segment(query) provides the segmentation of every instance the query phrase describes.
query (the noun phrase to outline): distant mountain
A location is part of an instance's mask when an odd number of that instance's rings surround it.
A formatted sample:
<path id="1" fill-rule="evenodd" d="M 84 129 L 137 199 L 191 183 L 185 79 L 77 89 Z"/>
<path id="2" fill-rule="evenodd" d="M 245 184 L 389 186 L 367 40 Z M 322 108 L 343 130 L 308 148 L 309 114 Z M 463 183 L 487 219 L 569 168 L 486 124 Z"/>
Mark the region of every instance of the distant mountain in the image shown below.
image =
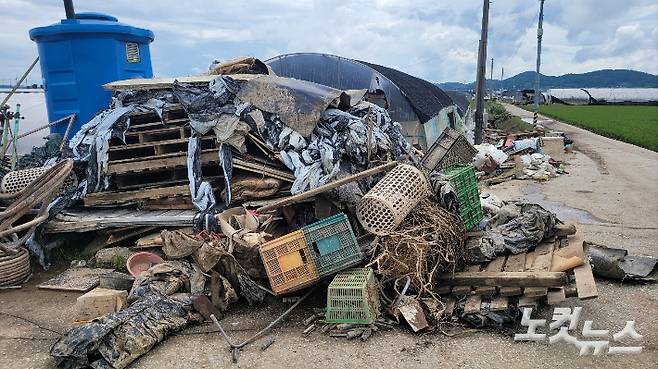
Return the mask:
<path id="1" fill-rule="evenodd" d="M 579 74 L 567 74 L 560 76 L 553 76 L 541 75 L 541 89 L 544 90 L 552 88 L 610 88 L 614 87 L 637 88 L 658 88 L 658 76 L 643 72 L 623 69 L 608 69 L 595 71 Z M 532 89 L 534 85 L 535 72 L 531 71 L 526 71 L 509 78 L 502 80 L 487 80 L 487 89 L 502 90 L 513 90 Z M 468 84 L 456 82 L 437 83 L 440 88 L 447 90 L 475 90 L 475 82 Z"/>

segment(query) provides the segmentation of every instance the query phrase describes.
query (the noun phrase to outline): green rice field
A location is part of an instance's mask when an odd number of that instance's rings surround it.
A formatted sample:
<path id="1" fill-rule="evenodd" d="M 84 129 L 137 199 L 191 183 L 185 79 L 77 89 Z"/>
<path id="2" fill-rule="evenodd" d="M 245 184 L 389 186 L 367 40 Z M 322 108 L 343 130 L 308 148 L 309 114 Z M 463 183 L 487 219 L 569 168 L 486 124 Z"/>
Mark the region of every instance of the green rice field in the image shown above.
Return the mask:
<path id="1" fill-rule="evenodd" d="M 658 152 L 658 106 L 607 105 L 567 106 L 569 105 L 544 105 L 540 107 L 540 113 L 553 118 L 585 129 L 607 137 L 630 143 Z"/>

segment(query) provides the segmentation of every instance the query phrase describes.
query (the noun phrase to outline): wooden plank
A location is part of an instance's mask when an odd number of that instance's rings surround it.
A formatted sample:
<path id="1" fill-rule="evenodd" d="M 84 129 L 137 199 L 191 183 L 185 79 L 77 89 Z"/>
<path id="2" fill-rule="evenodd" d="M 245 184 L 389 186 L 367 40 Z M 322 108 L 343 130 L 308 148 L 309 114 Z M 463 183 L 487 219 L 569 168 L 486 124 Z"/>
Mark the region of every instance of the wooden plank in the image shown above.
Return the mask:
<path id="1" fill-rule="evenodd" d="M 545 242 L 538 245 L 534 251 L 535 259 L 529 271 L 537 272 L 550 271 L 551 267 L 553 253 L 555 242 Z M 546 296 L 548 291 L 547 286 L 535 286 L 529 285 L 532 286 L 524 289 L 524 295 L 528 297 L 533 297 Z M 548 286 L 549 287 L 557 287 L 555 286 Z"/>
<path id="2" fill-rule="evenodd" d="M 200 75 L 198 76 L 166 77 L 154 78 L 139 78 L 120 80 L 104 84 L 103 87 L 110 91 L 127 89 L 132 90 L 167 89 L 171 89 L 175 80 L 181 83 L 198 84 L 207 84 L 214 79 L 218 77 L 218 75 Z M 244 81 L 254 79 L 260 75 L 244 74 L 232 74 L 230 77 L 237 80 L 242 80 Z"/>
<path id="3" fill-rule="evenodd" d="M 439 282 L 445 284 L 459 286 L 465 285 L 486 286 L 499 286 L 504 287 L 508 286 L 517 287 L 560 287 L 566 285 L 566 274 L 563 272 L 537 272 L 533 271 L 521 272 L 489 272 L 483 271 L 481 272 L 462 272 L 442 275 L 437 278 Z"/>
<path id="4" fill-rule="evenodd" d="M 446 301 L 445 304 L 445 308 L 442 314 L 442 317 L 446 317 L 454 315 L 453 314 L 456 303 L 456 298 L 453 296 L 449 296 Z"/>
<path id="5" fill-rule="evenodd" d="M 132 202 L 136 202 L 147 199 L 155 199 L 179 195 L 189 195 L 189 185 L 178 185 L 180 186 L 166 187 L 161 187 L 129 191 L 98 192 L 96 193 L 87 194 L 84 199 L 85 206 L 91 206 L 114 205 L 121 203 Z"/>
<path id="6" fill-rule="evenodd" d="M 484 271 L 491 272 L 498 272 L 502 271 L 505 263 L 506 258 L 505 256 L 501 256 L 496 258 L 490 262 L 485 266 Z M 497 288 L 494 286 L 480 286 L 475 289 L 474 294 L 484 296 L 493 296 L 497 292 Z"/>
<path id="7" fill-rule="evenodd" d="M 453 287 L 451 286 L 440 286 L 436 288 L 435 292 L 440 295 L 443 295 L 450 294 L 451 291 Z"/>
<path id="8" fill-rule="evenodd" d="M 196 211 L 192 210 L 184 211 L 178 215 L 174 216 L 159 216 L 154 214 L 160 214 L 166 211 L 134 211 L 134 216 L 112 217 L 110 211 L 96 209 L 94 212 L 88 211 L 71 215 L 72 211 L 68 209 L 69 214 L 64 217 L 57 216 L 52 220 L 46 224 L 45 231 L 51 233 L 74 232 L 83 232 L 107 228 L 111 228 L 131 226 L 135 227 L 142 226 L 188 226 L 192 224 Z M 63 218 L 67 220 L 60 220 Z"/>
<path id="9" fill-rule="evenodd" d="M 575 278 L 577 291 L 579 299 L 583 300 L 597 297 L 598 293 L 594 278 L 589 261 L 586 257 L 584 264 L 574 268 L 573 270 Z M 579 241 L 577 237 L 574 237 L 575 241 Z M 571 239 L 569 241 L 571 244 Z"/>
<path id="10" fill-rule="evenodd" d="M 366 177 L 385 171 L 393 169 L 399 163 L 395 162 L 390 162 L 361 172 L 326 184 L 316 188 L 285 198 L 271 205 L 268 205 L 257 209 L 257 212 L 262 213 L 290 205 L 305 199 L 313 197 L 319 194 Z"/>
<path id="11" fill-rule="evenodd" d="M 568 245 L 562 248 L 556 248 L 553 254 L 553 258 L 551 267 L 551 271 L 566 271 L 581 265 L 585 264 L 585 255 L 583 249 L 583 240 L 580 232 L 577 232 L 574 236 L 569 238 Z"/>
<path id="12" fill-rule="evenodd" d="M 519 299 L 518 305 L 520 308 L 525 307 L 529 307 L 533 308 L 533 309 L 537 307 L 539 297 L 531 297 L 523 295 Z"/>
<path id="13" fill-rule="evenodd" d="M 106 242 L 106 247 L 123 241 L 134 237 L 138 237 L 146 233 L 155 231 L 158 227 L 142 227 L 135 229 L 127 229 L 111 234 Z"/>
<path id="14" fill-rule="evenodd" d="M 561 288 L 551 288 L 548 290 L 547 297 L 547 303 L 550 305 L 555 305 L 565 300 L 566 298 L 565 290 L 562 286 Z"/>
<path id="15" fill-rule="evenodd" d="M 521 272 L 525 270 L 526 254 L 522 253 L 523 254 L 509 255 L 508 257 L 504 267 L 503 266 L 503 271 L 508 272 Z M 523 294 L 521 288 L 517 287 L 501 287 L 499 290 L 499 294 L 502 296 L 514 296 Z"/>
<path id="16" fill-rule="evenodd" d="M 118 161 L 109 161 L 106 174 L 113 174 L 144 171 L 164 168 L 187 167 L 187 152 L 181 152 L 179 153 L 172 153 L 155 156 L 122 160 Z M 199 158 L 202 164 L 215 163 L 219 161 L 217 149 L 209 149 L 201 153 Z"/>
<path id="17" fill-rule="evenodd" d="M 464 314 L 471 314 L 478 313 L 480 312 L 481 304 L 481 296 L 477 295 L 469 295 L 466 300 L 466 301 L 464 305 Z"/>
<path id="18" fill-rule="evenodd" d="M 216 75 L 201 75 L 199 76 L 190 76 L 171 78 L 166 77 L 164 78 L 140 78 L 121 80 L 108 83 L 102 86 L 106 89 L 112 91 L 117 90 L 127 89 L 134 90 L 161 89 L 171 88 L 175 80 L 181 83 L 202 84 L 207 84 L 218 76 Z"/>
<path id="19" fill-rule="evenodd" d="M 497 311 L 506 311 L 508 307 L 508 297 L 504 296 L 496 296 L 491 300 L 490 310 L 494 312 Z"/>
<path id="20" fill-rule="evenodd" d="M 457 296 L 468 295 L 470 294 L 471 290 L 471 286 L 472 285 L 469 284 L 465 285 L 458 285 L 452 288 L 452 294 Z M 482 266 L 478 265 L 470 265 L 465 268 L 465 272 L 479 272 Z"/>

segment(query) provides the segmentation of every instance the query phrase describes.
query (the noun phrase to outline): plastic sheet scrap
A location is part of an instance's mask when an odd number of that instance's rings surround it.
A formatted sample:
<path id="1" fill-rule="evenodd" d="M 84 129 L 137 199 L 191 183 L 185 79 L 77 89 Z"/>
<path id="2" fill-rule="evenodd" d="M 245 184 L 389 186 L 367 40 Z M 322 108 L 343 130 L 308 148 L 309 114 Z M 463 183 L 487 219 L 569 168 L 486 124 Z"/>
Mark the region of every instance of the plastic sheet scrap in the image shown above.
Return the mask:
<path id="1" fill-rule="evenodd" d="M 623 249 L 613 248 L 592 244 L 588 244 L 587 253 L 594 275 L 607 278 L 624 281 L 631 281 L 654 282 L 658 279 L 658 259 L 652 257 L 644 256 L 628 255 L 628 251 Z"/>
<path id="2" fill-rule="evenodd" d="M 103 368 L 122 369 L 147 352 L 171 333 L 182 330 L 192 319 L 190 312 L 191 306 L 189 299 L 177 300 L 167 296 L 152 294 L 122 310 L 118 312 L 100 317 L 89 323 L 71 329 L 55 342 L 50 351 L 50 355 L 54 358 L 55 366 L 60 369 L 72 369 L 92 367 L 99 369 Z"/>
<path id="3" fill-rule="evenodd" d="M 291 194 L 301 193 L 309 188 L 316 188 L 329 182 L 336 177 L 341 169 L 341 164 L 344 160 L 351 165 L 350 174 L 366 168 L 369 159 L 373 161 L 401 160 L 411 155 L 411 147 L 402 135 L 399 124 L 391 120 L 386 110 L 371 103 L 362 102 L 346 111 L 330 108 L 323 112 L 317 125 L 308 140 L 299 133 L 286 126 L 277 116 L 268 116 L 259 132 L 272 149 L 281 153 L 282 160 L 287 167 L 293 171 L 296 179 L 291 188 Z M 371 145 L 367 145 L 370 138 Z"/>
<path id="4" fill-rule="evenodd" d="M 109 188 L 108 179 L 102 175 L 107 169 L 109 142 L 113 136 L 125 141 L 125 131 L 130 127 L 130 120 L 128 114 L 140 111 L 154 111 L 162 118 L 162 110 L 167 103 L 166 95 L 159 98 L 149 98 L 139 103 L 126 104 L 130 98 L 137 99 L 136 95 L 142 96 L 142 94 L 123 92 L 113 98 L 109 109 L 104 110 L 82 126 L 69 143 L 69 147 L 72 151 L 75 159 L 87 162 L 87 180 L 80 182 L 85 184 L 83 195 L 88 191 L 95 192 Z"/>
<path id="5" fill-rule="evenodd" d="M 521 203 L 504 205 L 490 220 L 488 228 L 480 239 L 472 239 L 467 246 L 467 260 L 472 263 L 480 263 L 492 260 L 501 255 L 523 253 L 535 247 L 544 239 L 552 237 L 555 233 L 555 226 L 559 221 L 554 214 L 537 204 Z"/>

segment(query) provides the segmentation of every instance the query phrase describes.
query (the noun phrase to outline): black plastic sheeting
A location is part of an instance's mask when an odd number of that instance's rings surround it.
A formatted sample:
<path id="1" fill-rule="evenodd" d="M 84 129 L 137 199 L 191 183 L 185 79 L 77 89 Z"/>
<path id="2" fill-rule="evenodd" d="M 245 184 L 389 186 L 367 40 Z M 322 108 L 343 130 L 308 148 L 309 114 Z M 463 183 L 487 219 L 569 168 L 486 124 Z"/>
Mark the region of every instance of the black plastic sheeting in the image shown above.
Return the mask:
<path id="1" fill-rule="evenodd" d="M 295 53 L 278 56 L 265 61 L 277 75 L 305 80 L 333 87 L 341 90 L 358 89 L 383 90 L 390 105 L 389 112 L 392 119 L 399 122 L 417 121 L 424 123 L 438 114 L 441 109 L 454 104 L 451 98 L 437 86 L 429 82 L 394 69 L 370 63 L 328 54 L 312 53 Z"/>

